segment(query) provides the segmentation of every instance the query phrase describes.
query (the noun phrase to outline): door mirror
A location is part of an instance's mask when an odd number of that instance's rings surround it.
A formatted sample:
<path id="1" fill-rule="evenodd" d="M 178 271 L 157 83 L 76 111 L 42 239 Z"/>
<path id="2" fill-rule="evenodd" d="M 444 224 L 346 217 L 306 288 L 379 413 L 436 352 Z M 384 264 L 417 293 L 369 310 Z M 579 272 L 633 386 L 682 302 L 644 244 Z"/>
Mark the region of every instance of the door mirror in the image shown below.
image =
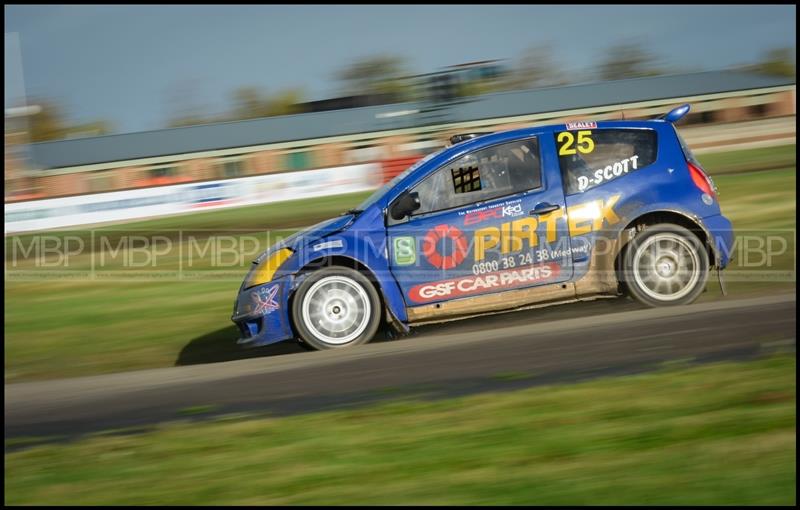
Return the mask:
<path id="1" fill-rule="evenodd" d="M 403 219 L 421 206 L 418 193 L 405 191 L 397 198 L 390 208 L 389 212 L 392 218 L 393 219 L 398 221 Z"/>

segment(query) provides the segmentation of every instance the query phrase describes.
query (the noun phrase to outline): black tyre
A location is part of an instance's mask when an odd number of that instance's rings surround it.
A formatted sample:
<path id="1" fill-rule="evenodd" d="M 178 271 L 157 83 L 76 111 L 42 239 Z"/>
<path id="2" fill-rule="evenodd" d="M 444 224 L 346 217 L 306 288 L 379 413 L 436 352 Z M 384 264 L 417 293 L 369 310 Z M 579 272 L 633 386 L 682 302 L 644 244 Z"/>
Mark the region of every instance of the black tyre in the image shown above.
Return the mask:
<path id="1" fill-rule="evenodd" d="M 373 338 L 380 324 L 381 304 L 379 295 L 372 283 L 360 272 L 348 268 L 335 266 L 316 270 L 302 283 L 296 292 L 292 306 L 292 315 L 295 327 L 302 343 L 313 349 L 321 350 L 339 348 L 367 343 Z"/>
<path id="2" fill-rule="evenodd" d="M 683 227 L 673 224 L 658 224 L 647 227 L 625 246 L 622 256 L 619 273 L 619 278 L 623 286 L 632 297 L 645 305 L 653 307 L 688 304 L 694 302 L 705 289 L 709 268 L 708 255 L 703 243 L 694 233 Z"/>

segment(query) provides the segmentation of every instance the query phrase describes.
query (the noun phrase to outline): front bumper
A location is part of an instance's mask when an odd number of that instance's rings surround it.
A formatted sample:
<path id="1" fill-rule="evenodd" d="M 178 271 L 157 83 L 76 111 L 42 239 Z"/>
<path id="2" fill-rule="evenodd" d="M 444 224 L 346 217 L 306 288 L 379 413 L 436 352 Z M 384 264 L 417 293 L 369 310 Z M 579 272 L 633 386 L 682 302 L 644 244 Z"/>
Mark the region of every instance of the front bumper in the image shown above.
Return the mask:
<path id="1" fill-rule="evenodd" d="M 295 336 L 290 324 L 288 301 L 292 283 L 291 277 L 287 276 L 262 285 L 257 286 L 241 291 L 237 297 L 231 319 L 238 327 L 240 336 L 236 343 L 248 347 L 255 347 L 267 345 L 289 339 Z"/>

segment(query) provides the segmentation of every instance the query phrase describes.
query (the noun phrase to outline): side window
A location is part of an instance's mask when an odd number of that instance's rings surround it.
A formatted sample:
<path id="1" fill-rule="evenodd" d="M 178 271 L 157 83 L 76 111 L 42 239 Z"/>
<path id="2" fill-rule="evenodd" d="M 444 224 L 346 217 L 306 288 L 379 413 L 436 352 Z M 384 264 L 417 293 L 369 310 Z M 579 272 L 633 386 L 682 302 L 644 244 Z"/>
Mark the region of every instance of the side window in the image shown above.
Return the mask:
<path id="1" fill-rule="evenodd" d="M 564 131 L 555 133 L 560 165 L 566 195 L 583 192 L 632 172 L 637 171 L 655 162 L 657 157 L 657 136 L 655 131 L 650 129 L 596 129 L 592 130 Z"/>
<path id="2" fill-rule="evenodd" d="M 412 191 L 418 192 L 421 206 L 413 215 L 418 215 L 457 207 L 504 196 L 541 187 L 541 168 L 538 141 L 534 138 L 527 139 L 494 146 L 468 154 L 438 169 L 415 187 Z"/>

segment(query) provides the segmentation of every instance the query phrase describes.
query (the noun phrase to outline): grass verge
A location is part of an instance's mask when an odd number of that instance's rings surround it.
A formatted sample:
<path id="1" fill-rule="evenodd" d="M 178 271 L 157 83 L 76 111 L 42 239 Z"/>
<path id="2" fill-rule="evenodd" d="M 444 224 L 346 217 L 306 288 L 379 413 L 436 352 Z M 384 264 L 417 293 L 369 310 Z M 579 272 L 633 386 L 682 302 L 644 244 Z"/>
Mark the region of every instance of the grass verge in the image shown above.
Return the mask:
<path id="1" fill-rule="evenodd" d="M 713 176 L 731 173 L 737 173 L 755 171 L 766 169 L 776 169 L 796 166 L 796 144 L 788 144 L 786 145 L 753 149 L 735 150 L 702 154 L 697 156 L 706 171 Z"/>
<path id="2" fill-rule="evenodd" d="M 796 501 L 796 361 L 794 356 L 780 356 L 752 362 L 731 362 L 662 371 L 643 375 L 599 379 L 574 385 L 545 387 L 432 402 L 398 401 L 359 409 L 276 418 L 166 424 L 142 434 L 98 436 L 63 445 L 46 445 L 6 454 L 5 504 L 123 505 L 254 505 L 305 504 L 588 505 L 794 505 Z"/>

